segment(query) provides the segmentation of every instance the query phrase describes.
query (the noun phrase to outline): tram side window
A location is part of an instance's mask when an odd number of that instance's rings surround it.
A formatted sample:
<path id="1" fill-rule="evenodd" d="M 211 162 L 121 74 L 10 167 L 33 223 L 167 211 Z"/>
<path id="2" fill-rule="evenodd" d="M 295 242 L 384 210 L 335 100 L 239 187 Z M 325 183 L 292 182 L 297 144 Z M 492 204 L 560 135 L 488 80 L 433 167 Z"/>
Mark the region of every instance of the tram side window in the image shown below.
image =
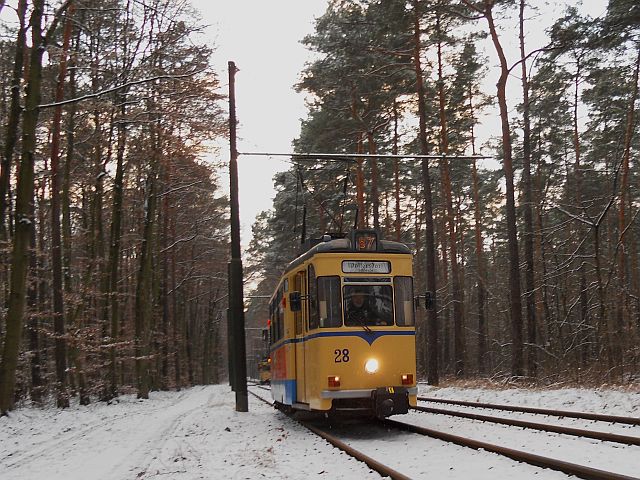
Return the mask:
<path id="1" fill-rule="evenodd" d="M 395 302 L 395 308 L 396 324 L 399 326 L 413 326 L 415 322 L 413 296 L 413 285 L 411 277 L 398 277 L 400 276 L 394 278 Z"/>
<path id="2" fill-rule="evenodd" d="M 270 305 L 270 311 L 271 323 L 270 327 L 271 331 L 271 343 L 274 343 L 284 337 L 284 308 L 282 304 L 283 294 L 282 287 L 280 287 Z"/>
<path id="3" fill-rule="evenodd" d="M 308 268 L 308 281 L 309 321 L 309 329 L 317 329 L 319 325 L 318 303 L 317 294 L 317 286 L 314 267 L 311 264 Z"/>
<path id="4" fill-rule="evenodd" d="M 277 309 L 276 313 L 277 317 L 277 331 L 278 339 L 284 338 L 284 315 L 283 294 L 283 290 L 281 286 L 278 291 L 277 300 Z"/>
<path id="5" fill-rule="evenodd" d="M 303 310 L 301 310 L 294 312 L 295 328 L 295 335 L 299 335 L 303 333 Z M 302 292 L 303 288 L 304 276 L 304 271 L 296 273 L 293 281 L 294 285 L 294 291 Z"/>
<path id="6" fill-rule="evenodd" d="M 317 290 L 318 308 L 319 326 L 322 328 L 329 328 L 340 327 L 342 324 L 342 311 L 340 289 L 340 278 L 336 276 L 334 277 L 319 277 L 317 281 Z"/>
<path id="7" fill-rule="evenodd" d="M 277 313 L 278 307 L 278 300 L 276 295 L 272 302 L 270 311 L 271 315 L 271 326 L 270 324 L 272 344 L 279 340 L 278 329 L 278 317 Z"/>
<path id="8" fill-rule="evenodd" d="M 269 305 L 269 315 L 270 319 L 269 324 L 269 336 L 270 344 L 273 344 L 277 339 L 275 333 L 275 327 L 274 302 L 276 301 L 272 301 Z"/>

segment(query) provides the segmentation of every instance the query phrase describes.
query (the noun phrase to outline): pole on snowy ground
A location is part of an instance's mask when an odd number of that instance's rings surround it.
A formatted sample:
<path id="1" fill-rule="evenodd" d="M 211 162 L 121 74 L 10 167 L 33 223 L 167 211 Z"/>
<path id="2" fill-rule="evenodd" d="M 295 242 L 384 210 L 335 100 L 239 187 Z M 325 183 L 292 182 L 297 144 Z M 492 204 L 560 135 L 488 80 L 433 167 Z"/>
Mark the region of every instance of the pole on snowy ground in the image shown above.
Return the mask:
<path id="1" fill-rule="evenodd" d="M 231 229 L 231 260 L 229 264 L 229 323 L 231 327 L 230 358 L 230 376 L 232 376 L 232 387 L 236 395 L 236 412 L 248 412 L 248 401 L 246 375 L 246 352 L 244 321 L 243 278 L 240 241 L 239 203 L 238 179 L 236 137 L 235 86 L 235 74 L 237 70 L 234 62 L 228 61 L 229 77 L 229 116 L 230 154 L 229 174 L 230 178 L 230 207 Z"/>

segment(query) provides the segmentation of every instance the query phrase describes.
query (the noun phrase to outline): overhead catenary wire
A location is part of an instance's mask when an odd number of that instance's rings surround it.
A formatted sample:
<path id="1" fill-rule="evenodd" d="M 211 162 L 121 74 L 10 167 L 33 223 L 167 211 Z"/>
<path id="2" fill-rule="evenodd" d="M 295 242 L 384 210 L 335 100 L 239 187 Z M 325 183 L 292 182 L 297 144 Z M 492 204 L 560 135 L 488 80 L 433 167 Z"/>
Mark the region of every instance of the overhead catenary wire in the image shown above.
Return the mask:
<path id="1" fill-rule="evenodd" d="M 360 159 L 374 158 L 377 159 L 430 159 L 434 160 L 447 159 L 452 160 L 456 159 L 460 160 L 483 159 L 495 159 L 495 155 L 465 155 L 435 154 L 431 155 L 409 154 L 365 154 L 343 153 L 297 153 L 293 152 L 289 153 L 279 152 L 237 152 L 241 156 L 257 156 L 280 157 L 289 157 L 298 160 L 317 160 L 319 159 L 345 161 L 356 161 Z"/>
<path id="2" fill-rule="evenodd" d="M 332 223 L 342 231 L 344 219 L 346 194 L 346 188 L 348 184 L 350 169 L 347 165 L 347 173 L 343 189 L 343 195 L 340 222 L 328 211 L 323 202 L 319 201 L 314 193 L 308 189 L 304 182 L 301 166 L 299 162 L 323 160 L 328 162 L 334 161 L 351 164 L 369 159 L 420 160 L 424 159 L 433 160 L 463 160 L 496 159 L 494 155 L 482 155 L 478 154 L 464 155 L 436 154 L 432 155 L 410 154 L 378 154 L 364 153 L 360 154 L 348 153 L 302 152 L 237 152 L 237 156 L 245 156 L 288 157 L 289 160 L 283 160 L 297 167 L 296 178 L 296 186 L 294 232 L 297 228 L 298 197 L 301 192 L 303 196 L 302 243 L 306 236 L 306 204 L 305 191 L 309 193 L 313 201 L 318 204 L 322 211 L 329 215 Z M 355 220 L 356 226 L 358 216 L 361 212 L 356 207 Z"/>
<path id="3" fill-rule="evenodd" d="M 323 202 L 318 199 L 315 193 L 308 188 L 304 181 L 302 174 L 302 169 L 298 168 L 297 174 L 299 178 L 300 184 L 302 188 L 303 196 L 305 191 L 309 194 L 314 202 L 318 204 L 322 211 L 323 211 L 329 216 L 331 220 L 331 224 L 339 225 L 338 221 L 332 213 L 328 211 Z M 306 231 L 306 199 L 304 205 L 305 212 L 303 220 L 303 227 Z"/>

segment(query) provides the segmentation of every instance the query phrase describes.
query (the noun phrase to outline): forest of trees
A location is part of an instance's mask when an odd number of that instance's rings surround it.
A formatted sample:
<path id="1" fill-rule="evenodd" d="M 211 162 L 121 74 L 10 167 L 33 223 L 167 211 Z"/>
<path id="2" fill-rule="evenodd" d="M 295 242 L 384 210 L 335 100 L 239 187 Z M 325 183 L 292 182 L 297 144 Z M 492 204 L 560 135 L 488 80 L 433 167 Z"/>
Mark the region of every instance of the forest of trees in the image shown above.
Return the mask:
<path id="1" fill-rule="evenodd" d="M 640 272 L 639 268 L 640 140 L 638 130 L 638 73 L 640 66 L 640 8 L 636 0 L 610 0 L 598 19 L 570 7 L 548 27 L 549 43 L 543 48 L 527 46 L 537 3 L 524 0 L 331 0 L 325 14 L 316 20 L 315 31 L 302 41 L 315 56 L 303 71 L 297 89 L 310 95 L 309 112 L 294 146 L 297 152 L 417 154 L 443 156 L 432 160 L 363 159 L 358 161 L 300 160 L 275 178 L 277 192 L 273 207 L 257 217 L 247 270 L 261 279 L 255 294 L 270 294 L 281 270 L 299 250 L 303 212 L 306 208 L 306 230 L 311 235 L 349 230 L 359 209 L 359 225 L 379 229 L 386 238 L 406 242 L 415 251 L 415 292 L 437 291 L 436 309 L 418 312 L 418 374 L 435 385 L 442 375 L 572 383 L 632 382 L 640 372 Z M 498 112 L 487 119 L 496 135 L 487 145 L 478 144 L 476 130 L 486 111 Z M 482 151 L 495 160 L 455 159 Z M 252 301 L 249 313 L 257 317 L 264 306 L 259 299 Z M 479 53 L 485 44 L 496 60 L 491 62 Z M 487 77 L 498 80 L 489 90 L 483 86 Z"/>
<path id="2" fill-rule="evenodd" d="M 38 403 L 52 396 L 62 408 L 76 395 L 83 404 L 97 399 L 108 401 L 125 392 L 136 392 L 139 398 L 147 398 L 150 390 L 217 382 L 224 371 L 221 332 L 226 307 L 228 246 L 228 202 L 216 179 L 217 166 L 202 160 L 211 140 L 226 135 L 227 123 L 218 77 L 210 65 L 211 46 L 198 39 L 203 27 L 187 0 L 71 0 L 48 2 L 41 0 L 1 1 L 0 6 L 0 352 L 0 413 L 6 413 L 22 398 Z"/>
<path id="3" fill-rule="evenodd" d="M 442 376 L 526 379 L 541 383 L 631 383 L 640 372 L 640 224 L 640 143 L 639 132 L 640 8 L 636 0 L 611 0 L 596 19 L 571 6 L 549 25 L 547 46 L 528 46 L 537 3 L 526 0 L 329 0 L 326 13 L 316 20 L 314 32 L 301 40 L 312 54 L 296 88 L 309 99 L 309 110 L 293 147 L 299 152 L 435 156 L 430 159 L 293 160 L 291 169 L 274 177 L 277 193 L 272 208 L 257 216 L 247 257 L 245 282 L 258 285 L 250 296 L 247 317 L 259 333 L 266 310 L 263 296 L 270 294 L 284 266 L 298 253 L 303 228 L 312 236 L 351 229 L 358 210 L 358 226 L 379 229 L 386 238 L 406 242 L 415 252 L 415 293 L 436 292 L 435 309 L 418 310 L 418 370 L 421 378 L 436 385 Z M 130 392 L 147 399 L 149 391 L 222 381 L 226 373 L 225 319 L 229 249 L 228 201 L 217 179 L 220 165 L 203 160 L 212 140 L 226 136 L 227 121 L 221 84 L 210 64 L 211 46 L 203 44 L 198 17 L 187 0 L 0 0 L 0 415 L 27 399 L 37 404 L 51 397 L 62 408 L 75 396 L 84 404 Z M 497 136 L 481 144 L 476 137 L 481 118 Z M 482 52 L 483 45 L 493 53 L 491 62 Z M 469 158 L 480 151 L 492 159 Z"/>

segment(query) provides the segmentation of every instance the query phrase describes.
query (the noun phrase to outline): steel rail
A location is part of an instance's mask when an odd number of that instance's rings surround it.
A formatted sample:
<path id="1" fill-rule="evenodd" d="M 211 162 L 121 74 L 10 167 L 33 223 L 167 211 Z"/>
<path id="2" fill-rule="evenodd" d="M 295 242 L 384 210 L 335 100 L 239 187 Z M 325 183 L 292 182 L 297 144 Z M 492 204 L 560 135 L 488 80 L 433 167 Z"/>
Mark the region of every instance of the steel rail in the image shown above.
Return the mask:
<path id="1" fill-rule="evenodd" d="M 605 441 L 614 442 L 630 445 L 640 445 L 640 437 L 631 436 L 599 431 L 593 431 L 570 427 L 507 418 L 495 417 L 467 412 L 463 412 L 436 408 L 416 406 L 411 408 L 422 412 L 459 417 L 469 419 L 506 425 L 545 431 L 563 434 L 596 439 Z"/>
<path id="2" fill-rule="evenodd" d="M 298 423 L 302 425 L 334 446 L 356 459 L 363 462 L 372 469 L 379 473 L 383 477 L 389 477 L 395 480 L 411 480 L 411 478 L 393 469 L 355 449 L 337 438 L 318 428 L 308 422 L 298 421 Z M 274 405 L 258 395 L 249 389 L 249 393 L 269 405 Z"/>
<path id="3" fill-rule="evenodd" d="M 248 393 L 249 393 L 268 405 L 273 406 L 274 404 L 265 399 L 258 395 L 254 392 L 249 390 Z"/>
<path id="4" fill-rule="evenodd" d="M 321 437 L 331 444 L 353 457 L 365 463 L 372 469 L 379 473 L 383 477 L 389 477 L 395 480 L 411 480 L 411 478 L 395 470 L 355 449 L 337 438 L 307 422 L 300 421 L 299 423 L 307 428 L 317 435 Z"/>
<path id="5" fill-rule="evenodd" d="M 620 474 L 530 453 L 451 434 L 394 420 L 386 419 L 381 421 L 385 425 L 423 435 L 477 450 L 483 450 L 505 456 L 514 460 L 526 463 L 543 468 L 548 468 L 589 480 L 640 480 L 640 478 Z M 365 463 L 380 474 L 403 480 L 409 478 L 400 473 L 395 471 L 345 444 L 336 438 L 305 422 L 300 423 L 333 445 Z M 273 404 L 251 391 L 250 393 L 269 405 Z M 382 471 L 377 468 L 381 467 Z"/>
<path id="6" fill-rule="evenodd" d="M 587 412 L 581 412 L 569 411 L 532 407 L 527 407 L 499 404 L 472 402 L 468 401 L 445 399 L 441 399 L 433 397 L 418 397 L 418 400 L 422 401 L 480 408 L 492 409 L 535 414 L 573 418 L 614 423 L 620 423 L 634 425 L 640 425 L 640 418 L 634 417 L 628 417 Z"/>
<path id="7" fill-rule="evenodd" d="M 434 438 L 478 450 L 483 450 L 495 453 L 536 466 L 556 470 L 588 480 L 639 480 L 639 478 L 615 473 L 543 456 L 459 436 L 444 432 L 393 420 L 385 419 L 383 423 L 389 426 Z"/>

